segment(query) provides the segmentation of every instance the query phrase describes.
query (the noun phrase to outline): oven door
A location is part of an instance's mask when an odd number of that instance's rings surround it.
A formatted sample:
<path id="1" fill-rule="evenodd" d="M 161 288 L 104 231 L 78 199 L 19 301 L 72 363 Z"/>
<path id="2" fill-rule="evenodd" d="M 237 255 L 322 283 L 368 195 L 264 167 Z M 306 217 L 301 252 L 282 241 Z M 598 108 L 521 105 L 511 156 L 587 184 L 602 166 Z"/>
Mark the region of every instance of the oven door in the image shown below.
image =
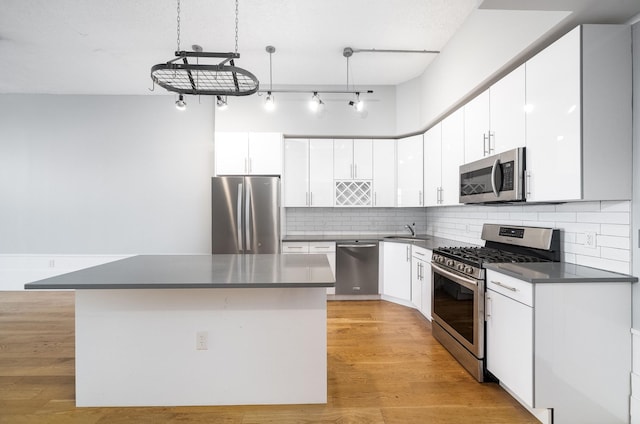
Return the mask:
<path id="1" fill-rule="evenodd" d="M 432 319 L 442 327 L 471 353 L 479 359 L 484 358 L 484 280 L 477 280 L 459 275 L 432 262 Z"/>

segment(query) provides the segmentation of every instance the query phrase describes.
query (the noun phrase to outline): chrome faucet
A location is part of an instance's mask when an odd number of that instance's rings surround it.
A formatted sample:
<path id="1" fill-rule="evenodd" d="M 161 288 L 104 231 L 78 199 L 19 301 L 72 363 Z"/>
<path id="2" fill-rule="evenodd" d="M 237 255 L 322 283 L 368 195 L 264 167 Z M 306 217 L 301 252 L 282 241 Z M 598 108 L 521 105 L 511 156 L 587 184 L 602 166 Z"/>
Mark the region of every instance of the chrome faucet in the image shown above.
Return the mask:
<path id="1" fill-rule="evenodd" d="M 412 237 L 414 237 L 416 236 L 415 231 L 415 223 L 412 223 L 412 226 L 408 225 L 408 224 L 403 227 L 407 229 L 411 232 Z"/>

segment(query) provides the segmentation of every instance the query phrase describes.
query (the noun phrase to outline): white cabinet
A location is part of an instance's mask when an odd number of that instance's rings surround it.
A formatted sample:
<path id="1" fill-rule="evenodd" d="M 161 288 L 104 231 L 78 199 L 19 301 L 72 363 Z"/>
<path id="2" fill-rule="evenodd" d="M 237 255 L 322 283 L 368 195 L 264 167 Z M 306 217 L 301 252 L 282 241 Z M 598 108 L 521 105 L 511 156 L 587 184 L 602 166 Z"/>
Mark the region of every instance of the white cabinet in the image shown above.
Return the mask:
<path id="1" fill-rule="evenodd" d="M 521 65 L 469 102 L 464 107 L 464 163 L 470 162 L 517 147 L 525 147 L 525 66 Z"/>
<path id="2" fill-rule="evenodd" d="M 526 134 L 525 123 L 525 65 L 523 64 L 498 81 L 490 87 L 490 129 L 489 146 L 492 154 L 500 153 L 518 147 L 524 147 Z"/>
<path id="3" fill-rule="evenodd" d="M 489 143 L 490 131 L 490 99 L 489 90 L 486 90 L 468 102 L 464 107 L 464 159 L 465 163 L 471 162 L 482 158 L 490 154 L 490 147 Z"/>
<path id="4" fill-rule="evenodd" d="M 625 25 L 583 25 L 574 29 L 526 62 L 526 195 L 527 201 L 610 200 L 630 199 L 632 175 L 631 160 L 631 81 L 630 28 Z"/>
<path id="5" fill-rule="evenodd" d="M 496 287 L 496 282 L 504 281 L 504 277 L 496 278 L 495 274 L 489 273 L 494 283 L 489 283 L 485 298 L 486 307 L 487 369 L 494 375 L 514 394 L 529 407 L 533 407 L 533 309 L 532 305 L 520 302 L 489 288 Z M 509 281 L 509 286 L 517 290 L 516 286 Z"/>
<path id="6" fill-rule="evenodd" d="M 283 203 L 285 207 L 304 207 L 309 206 L 308 192 L 309 188 L 309 143 L 307 139 L 286 139 L 284 142 L 284 152 Z"/>
<path id="7" fill-rule="evenodd" d="M 309 206 L 314 207 L 330 207 L 334 205 L 333 155 L 333 144 L 331 140 L 317 139 L 311 139 L 309 142 Z"/>
<path id="8" fill-rule="evenodd" d="M 402 301 L 409 305 L 411 301 L 411 245 L 403 243 L 387 242 L 383 242 L 379 244 L 382 246 L 383 269 L 382 276 L 382 294 L 391 298 L 395 301 Z"/>
<path id="9" fill-rule="evenodd" d="M 450 205 L 459 205 L 459 167 L 464 163 L 464 109 L 460 108 L 425 133 L 424 174 L 425 206 Z"/>
<path id="10" fill-rule="evenodd" d="M 423 135 L 417 135 L 397 140 L 397 207 L 418 207 L 424 205 L 423 198 Z"/>
<path id="11" fill-rule="evenodd" d="M 427 318 L 431 321 L 431 269 L 430 265 L 431 251 L 414 245 L 411 246 L 412 258 L 411 293 L 411 300 L 414 306 Z"/>
<path id="12" fill-rule="evenodd" d="M 292 241 L 286 241 L 282 243 L 282 254 L 325 254 L 329 263 L 334 278 L 335 280 L 336 262 L 336 244 L 332 241 L 324 242 L 312 241 L 314 242 L 300 241 L 296 242 Z M 327 288 L 327 294 L 335 294 L 335 287 Z"/>
<path id="13" fill-rule="evenodd" d="M 371 139 L 359 139 L 355 140 L 347 139 L 336 139 L 334 142 L 334 178 L 337 180 L 350 180 L 348 179 L 371 180 L 373 177 L 373 144 Z"/>
<path id="14" fill-rule="evenodd" d="M 441 152 L 442 146 L 441 142 L 442 138 L 442 134 L 441 130 L 442 126 L 441 121 L 428 130 L 424 135 L 424 206 L 436 206 L 440 204 L 440 197 L 442 174 L 442 157 Z"/>
<path id="15" fill-rule="evenodd" d="M 396 144 L 395 140 L 389 139 L 379 139 L 373 141 L 373 207 L 391 207 L 395 206 L 396 174 Z"/>
<path id="16" fill-rule="evenodd" d="M 334 202 L 333 177 L 333 144 L 330 140 L 286 139 L 284 143 L 284 207 L 326 206 L 333 206 Z"/>
<path id="17" fill-rule="evenodd" d="M 278 133 L 257 133 L 235 132 L 216 132 L 215 137 L 215 159 L 217 175 L 280 175 L 282 171 L 282 135 Z"/>
<path id="18" fill-rule="evenodd" d="M 486 274 L 487 287 L 485 308 L 486 326 L 486 368 L 499 379 L 500 383 L 543 422 L 550 422 L 550 410 L 553 409 L 553 422 L 557 424 L 566 423 L 599 423 L 628 422 L 630 389 L 629 376 L 631 369 L 631 338 L 628 331 L 631 326 L 631 282 L 581 282 L 578 278 L 550 283 L 532 283 L 489 269 Z M 576 265 L 566 264 L 568 275 L 581 275 Z"/>

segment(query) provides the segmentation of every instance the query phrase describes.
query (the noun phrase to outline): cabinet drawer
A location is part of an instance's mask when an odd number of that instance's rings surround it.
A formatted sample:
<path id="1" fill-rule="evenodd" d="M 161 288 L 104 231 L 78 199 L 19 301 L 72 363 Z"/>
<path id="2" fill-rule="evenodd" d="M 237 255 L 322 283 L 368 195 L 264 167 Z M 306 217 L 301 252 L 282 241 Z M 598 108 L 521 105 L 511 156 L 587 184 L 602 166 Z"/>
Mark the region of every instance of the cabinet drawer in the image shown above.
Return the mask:
<path id="1" fill-rule="evenodd" d="M 308 243 L 309 247 L 309 253 L 326 253 L 335 252 L 336 248 L 335 242 L 310 242 Z"/>
<path id="2" fill-rule="evenodd" d="M 282 254 L 290 254 L 294 253 L 305 254 L 309 253 L 309 242 L 283 242 L 282 249 Z"/>
<path id="3" fill-rule="evenodd" d="M 533 307 L 533 284 L 529 283 L 525 281 L 490 270 L 487 270 L 487 288 L 504 295 L 510 298 L 527 305 Z"/>
<path id="4" fill-rule="evenodd" d="M 424 261 L 429 262 L 431 261 L 432 251 L 418 246 L 412 245 L 411 248 L 412 256 L 413 256 Z"/>

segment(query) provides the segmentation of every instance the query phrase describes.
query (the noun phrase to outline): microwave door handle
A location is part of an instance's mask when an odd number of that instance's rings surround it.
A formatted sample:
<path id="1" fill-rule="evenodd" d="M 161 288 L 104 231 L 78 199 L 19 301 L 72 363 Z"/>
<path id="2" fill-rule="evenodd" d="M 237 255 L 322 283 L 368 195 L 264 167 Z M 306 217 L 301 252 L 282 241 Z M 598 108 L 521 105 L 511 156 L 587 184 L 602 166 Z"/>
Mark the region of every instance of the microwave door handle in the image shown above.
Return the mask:
<path id="1" fill-rule="evenodd" d="M 493 165 L 491 175 L 491 179 L 492 189 L 495 196 L 499 198 L 499 192 L 502 188 L 497 186 L 500 185 L 501 187 L 502 175 L 502 171 L 500 167 L 500 163 L 499 159 L 496 159 Z"/>

